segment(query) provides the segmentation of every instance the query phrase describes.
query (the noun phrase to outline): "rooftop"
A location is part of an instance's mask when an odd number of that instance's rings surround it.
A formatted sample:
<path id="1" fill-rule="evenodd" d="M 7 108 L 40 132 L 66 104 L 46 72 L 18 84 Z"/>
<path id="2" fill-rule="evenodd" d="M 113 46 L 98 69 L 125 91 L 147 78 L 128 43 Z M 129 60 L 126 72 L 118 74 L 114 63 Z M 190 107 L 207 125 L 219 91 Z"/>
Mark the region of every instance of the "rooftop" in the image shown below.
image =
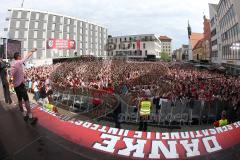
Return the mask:
<path id="1" fill-rule="evenodd" d="M 200 39 L 201 41 L 202 37 L 203 39 L 204 37 L 203 33 L 199 33 L 193 32 L 192 33 L 190 37 L 190 42 L 192 46 L 192 48 L 194 48 Z"/>
<path id="2" fill-rule="evenodd" d="M 161 36 L 158 38 L 162 41 L 171 41 L 172 39 L 166 36 Z"/>

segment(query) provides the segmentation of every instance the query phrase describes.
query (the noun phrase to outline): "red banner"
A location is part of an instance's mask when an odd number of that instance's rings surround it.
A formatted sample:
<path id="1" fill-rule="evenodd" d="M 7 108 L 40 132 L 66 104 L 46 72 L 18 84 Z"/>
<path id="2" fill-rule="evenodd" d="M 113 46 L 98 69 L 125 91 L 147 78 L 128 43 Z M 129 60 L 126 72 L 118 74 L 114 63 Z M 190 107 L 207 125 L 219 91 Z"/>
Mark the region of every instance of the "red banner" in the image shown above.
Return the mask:
<path id="1" fill-rule="evenodd" d="M 58 39 L 49 39 L 47 42 L 47 49 L 74 49 L 76 48 L 76 44 L 74 40 L 70 40 Z"/>
<path id="2" fill-rule="evenodd" d="M 158 132 L 145 132 L 129 130 L 119 129 L 83 121 L 62 121 L 55 115 L 53 113 L 49 114 L 40 108 L 34 108 L 34 114 L 39 117 L 39 121 L 40 125 L 70 141 L 93 150 L 110 154 L 118 159 L 122 157 L 133 159 L 179 159 L 194 158 L 199 156 L 203 156 L 221 152 L 222 151 L 240 143 L 240 122 L 221 127 L 209 129 L 205 129 L 196 131 L 174 132 L 168 132 L 164 133 Z"/>
<path id="3" fill-rule="evenodd" d="M 141 41 L 139 40 L 137 40 L 136 43 L 137 49 L 140 50 L 141 45 Z"/>

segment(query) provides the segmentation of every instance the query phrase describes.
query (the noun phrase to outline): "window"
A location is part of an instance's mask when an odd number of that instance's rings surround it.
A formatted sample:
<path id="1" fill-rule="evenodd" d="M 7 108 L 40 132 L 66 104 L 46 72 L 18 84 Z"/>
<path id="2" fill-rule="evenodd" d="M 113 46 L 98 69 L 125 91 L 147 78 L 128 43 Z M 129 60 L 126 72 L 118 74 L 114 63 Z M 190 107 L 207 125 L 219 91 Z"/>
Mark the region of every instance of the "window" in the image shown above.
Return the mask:
<path id="1" fill-rule="evenodd" d="M 53 16 L 53 22 L 57 21 L 56 20 L 56 16 Z"/>
<path id="2" fill-rule="evenodd" d="M 16 28 L 19 28 L 20 26 L 20 21 L 16 21 Z"/>
<path id="3" fill-rule="evenodd" d="M 27 44 L 28 41 L 24 41 L 23 44 L 23 48 L 25 48 L 26 50 L 27 46 L 28 42 Z"/>
<path id="4" fill-rule="evenodd" d="M 37 41 L 33 41 L 33 48 L 36 48 L 37 46 Z"/>
<path id="5" fill-rule="evenodd" d="M 29 26 L 29 22 L 27 21 L 25 21 L 25 28 L 27 29 Z"/>
<path id="6" fill-rule="evenodd" d="M 36 13 L 36 19 L 39 20 L 39 13 Z"/>
<path id="7" fill-rule="evenodd" d="M 128 44 L 128 49 L 132 48 L 131 47 L 131 44 Z"/>
<path id="8" fill-rule="evenodd" d="M 21 11 L 18 11 L 17 18 L 21 18 L 22 11 L 21 13 Z"/>
<path id="9" fill-rule="evenodd" d="M 55 30 L 56 24 L 52 24 L 52 30 Z"/>
<path id="10" fill-rule="evenodd" d="M 135 44 L 133 44 L 133 49 L 135 49 Z"/>
<path id="11" fill-rule="evenodd" d="M 146 48 L 146 44 L 144 42 L 143 44 L 143 49 L 145 49 Z"/>
<path id="12" fill-rule="evenodd" d="M 47 29 L 47 23 L 44 23 L 43 28 L 43 29 Z"/>
<path id="13" fill-rule="evenodd" d="M 17 29 L 15 32 L 14 38 L 18 38 L 19 36 L 19 31 Z"/>
<path id="14" fill-rule="evenodd" d="M 34 28 L 37 29 L 38 27 L 39 22 L 38 24 L 38 22 L 34 22 Z"/>
<path id="15" fill-rule="evenodd" d="M 135 57 L 137 55 L 137 51 L 135 49 L 134 53 Z"/>
<path id="16" fill-rule="evenodd" d="M 145 50 L 145 56 L 147 56 L 147 50 Z"/>
<path id="17" fill-rule="evenodd" d="M 28 34 L 27 36 L 28 32 L 26 31 L 24 31 L 24 38 L 27 38 Z"/>
<path id="18" fill-rule="evenodd" d="M 59 38 L 62 39 L 63 37 L 62 38 L 62 33 L 59 33 Z"/>
<path id="19" fill-rule="evenodd" d="M 54 38 L 54 32 L 51 32 L 51 38 Z"/>
<path id="20" fill-rule="evenodd" d="M 30 17 L 30 12 L 27 12 L 27 19 L 31 18 Z"/>
<path id="21" fill-rule="evenodd" d="M 46 36 L 46 32 L 44 30 L 43 34 L 43 38 L 47 37 Z"/>
<path id="22" fill-rule="evenodd" d="M 37 31 L 34 31 L 34 38 L 37 38 Z"/>

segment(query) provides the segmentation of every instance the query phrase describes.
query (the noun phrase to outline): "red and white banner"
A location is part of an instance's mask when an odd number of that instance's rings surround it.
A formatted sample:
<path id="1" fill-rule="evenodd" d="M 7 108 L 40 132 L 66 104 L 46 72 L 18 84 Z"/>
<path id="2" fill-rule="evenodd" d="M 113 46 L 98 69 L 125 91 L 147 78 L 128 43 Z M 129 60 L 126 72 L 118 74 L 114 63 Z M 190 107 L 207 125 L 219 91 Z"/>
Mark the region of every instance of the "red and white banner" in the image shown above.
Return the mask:
<path id="1" fill-rule="evenodd" d="M 129 130 L 119 129 L 83 121 L 61 121 L 57 116 L 49 114 L 38 107 L 34 109 L 34 113 L 39 119 L 39 124 L 58 135 L 72 142 L 96 151 L 110 154 L 118 159 L 122 157 L 133 159 L 178 159 L 195 158 L 199 156 L 205 156 L 211 154 L 218 153 L 240 143 L 240 121 L 223 127 L 193 131 L 163 133 L 159 132 L 145 132 Z"/>
<path id="2" fill-rule="evenodd" d="M 74 49 L 76 48 L 76 44 L 74 40 L 70 40 L 58 39 L 49 39 L 47 42 L 47 49 Z"/>

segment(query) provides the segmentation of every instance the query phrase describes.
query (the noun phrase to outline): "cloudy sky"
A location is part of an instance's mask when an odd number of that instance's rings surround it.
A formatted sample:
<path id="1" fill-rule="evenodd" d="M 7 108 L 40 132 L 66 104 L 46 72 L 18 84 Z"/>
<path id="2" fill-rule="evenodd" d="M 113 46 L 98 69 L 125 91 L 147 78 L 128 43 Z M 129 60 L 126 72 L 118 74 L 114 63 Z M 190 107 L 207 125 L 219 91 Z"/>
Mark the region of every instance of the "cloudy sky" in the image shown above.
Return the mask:
<path id="1" fill-rule="evenodd" d="M 173 45 L 174 49 L 180 47 L 182 44 L 187 43 L 187 32 L 186 30 L 188 19 L 194 32 L 203 32 L 203 14 L 209 15 L 208 8 L 208 3 L 218 3 L 220 0 L 25 0 L 24 4 L 24 8 L 28 8 L 54 12 L 76 17 L 104 25 L 108 28 L 108 33 L 114 36 L 118 35 L 137 34 L 142 34 L 153 33 L 159 35 L 169 35 L 173 40 Z M 0 30 L 3 30 L 4 22 L 8 8 L 16 8 L 21 6 L 22 0 L 0 0 L 1 4 L 0 11 Z"/>

